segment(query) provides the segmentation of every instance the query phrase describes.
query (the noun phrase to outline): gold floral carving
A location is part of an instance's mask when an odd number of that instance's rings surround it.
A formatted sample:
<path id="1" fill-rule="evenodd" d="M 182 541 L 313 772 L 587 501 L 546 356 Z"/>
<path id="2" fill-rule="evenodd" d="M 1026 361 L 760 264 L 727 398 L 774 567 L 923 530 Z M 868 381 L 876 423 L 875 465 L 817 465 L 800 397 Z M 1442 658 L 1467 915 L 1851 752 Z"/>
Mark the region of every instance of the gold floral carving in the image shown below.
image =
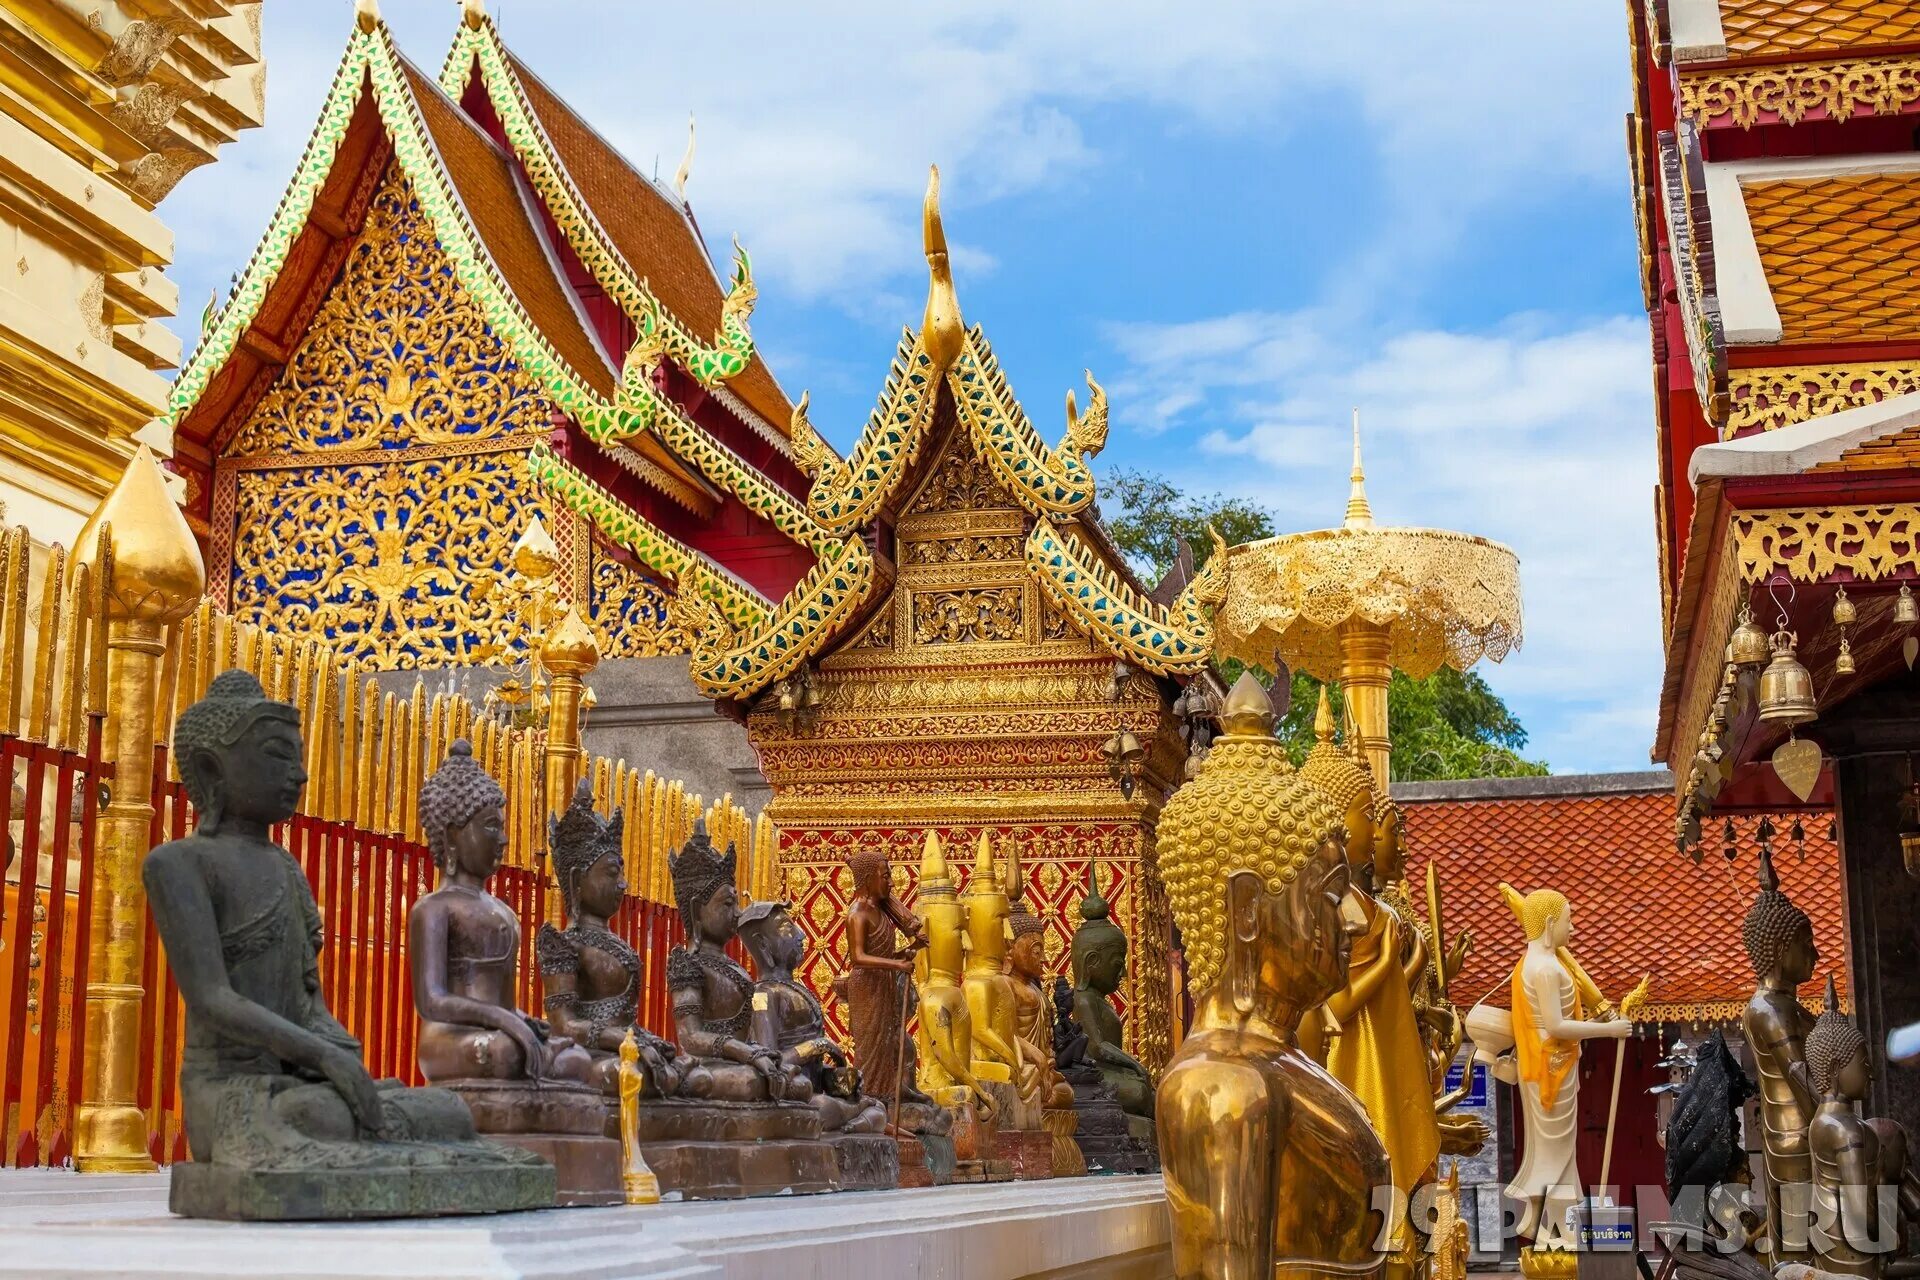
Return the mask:
<path id="1" fill-rule="evenodd" d="M 1845 121 L 1859 114 L 1893 115 L 1920 100 L 1920 59 L 1908 56 L 1809 64 L 1772 65 L 1753 68 L 1684 73 L 1679 77 L 1683 111 L 1703 125 L 1728 118 L 1743 128 L 1752 128 L 1763 116 L 1774 115 L 1789 126 L 1797 124 L 1811 112 L 1823 110 L 1828 118 Z"/>
<path id="2" fill-rule="evenodd" d="M 917 541 L 902 540 L 902 564 L 911 565 L 957 564 L 983 560 L 1000 561 L 1017 561 L 1022 555 L 1024 539 L 1016 534 L 965 534 L 961 536 Z"/>
<path id="3" fill-rule="evenodd" d="M 229 456 L 291 452 L 312 453 L 474 442 L 501 435 L 545 429 L 548 410 L 544 390 L 513 362 L 489 327 L 479 306 L 455 280 L 452 267 L 397 165 L 389 170 L 370 206 L 366 225 L 341 274 L 278 383 L 264 396 L 225 451 Z"/>
<path id="4" fill-rule="evenodd" d="M 1869 364 L 1738 369 L 1730 371 L 1731 410 L 1723 434 L 1726 439 L 1757 429 L 1770 430 L 1853 408 L 1874 404 L 1889 398 L 1920 391 L 1920 364 L 1908 363 Z"/>
<path id="5" fill-rule="evenodd" d="M 909 514 L 914 515 L 961 510 L 978 510 L 984 508 L 1012 508 L 1015 504 L 1012 497 L 998 482 L 989 464 L 970 449 L 951 447 L 910 505 Z"/>
<path id="6" fill-rule="evenodd" d="M 1762 582 L 1781 570 L 1800 582 L 1821 581 L 1841 572 L 1869 582 L 1900 572 L 1920 572 L 1920 508 L 1906 503 L 1881 506 L 1740 512 L 1731 520 L 1730 533 L 1742 582 Z"/>
<path id="7" fill-rule="evenodd" d="M 651 657 L 689 652 L 686 636 L 668 622 L 670 592 L 596 543 L 592 551 L 591 590 L 591 620 L 602 658 Z"/>
<path id="8" fill-rule="evenodd" d="M 932 592 L 914 592 L 911 598 L 912 642 L 917 645 L 945 645 L 987 642 L 1019 642 L 1024 640 L 1024 587 L 1018 584 L 982 588 Z"/>

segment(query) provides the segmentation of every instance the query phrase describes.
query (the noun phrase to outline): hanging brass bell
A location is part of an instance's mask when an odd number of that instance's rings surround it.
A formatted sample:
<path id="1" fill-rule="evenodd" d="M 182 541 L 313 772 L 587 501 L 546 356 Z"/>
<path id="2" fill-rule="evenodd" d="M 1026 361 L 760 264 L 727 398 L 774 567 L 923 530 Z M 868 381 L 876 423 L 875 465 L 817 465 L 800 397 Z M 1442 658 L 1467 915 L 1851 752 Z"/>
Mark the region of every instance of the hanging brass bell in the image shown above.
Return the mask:
<path id="1" fill-rule="evenodd" d="M 1760 720 L 1797 724 L 1817 718 L 1817 711 L 1810 673 L 1798 660 L 1795 650 L 1796 635 L 1783 629 L 1771 637 L 1772 658 L 1759 678 L 1758 703 Z"/>
<path id="2" fill-rule="evenodd" d="M 1843 585 L 1838 587 L 1831 611 L 1832 621 L 1837 625 L 1843 627 L 1854 624 L 1857 614 L 1856 607 L 1848 597 Z"/>
<path id="3" fill-rule="evenodd" d="M 1909 586 L 1903 583 L 1900 588 L 1896 601 L 1894 613 L 1894 621 L 1899 624 L 1910 625 L 1920 621 L 1920 602 L 1917 602 Z"/>
<path id="4" fill-rule="evenodd" d="M 1835 674 L 1841 676 L 1849 676 L 1855 674 L 1857 668 L 1850 649 L 1850 644 L 1846 637 L 1842 636 L 1838 655 L 1835 662 Z"/>
<path id="5" fill-rule="evenodd" d="M 1756 667 L 1768 661 L 1769 649 L 1767 636 L 1755 622 L 1750 607 L 1743 605 L 1738 623 L 1729 641 L 1729 661 L 1736 666 Z"/>

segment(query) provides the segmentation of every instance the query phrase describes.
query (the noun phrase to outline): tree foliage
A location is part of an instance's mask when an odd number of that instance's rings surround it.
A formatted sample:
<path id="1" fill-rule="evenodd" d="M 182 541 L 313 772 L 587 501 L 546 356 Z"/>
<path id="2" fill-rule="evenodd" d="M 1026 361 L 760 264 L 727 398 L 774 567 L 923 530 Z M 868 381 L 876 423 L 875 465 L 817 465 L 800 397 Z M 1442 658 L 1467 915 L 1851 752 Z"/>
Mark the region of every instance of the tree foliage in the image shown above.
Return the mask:
<path id="1" fill-rule="evenodd" d="M 1529 737 L 1522 723 L 1477 673 L 1443 669 L 1419 682 L 1395 671 L 1388 691 L 1393 781 L 1545 775 L 1548 765 L 1522 756 Z M 1190 545 L 1198 567 L 1212 548 L 1206 530 L 1210 524 L 1232 545 L 1277 535 L 1273 514 L 1253 502 L 1220 494 L 1190 496 L 1156 473 L 1121 469 L 1111 472 L 1102 487 L 1107 528 L 1119 549 L 1155 579 L 1175 563 L 1182 538 Z M 1290 709 L 1276 731 L 1298 764 L 1314 744 L 1314 719 L 1321 682 L 1295 672 Z M 1337 684 L 1328 690 L 1337 725 L 1345 712 Z M 1231 682 L 1241 671 L 1236 663 L 1222 673 Z M 1263 683 L 1271 683 L 1270 673 L 1254 669 Z"/>

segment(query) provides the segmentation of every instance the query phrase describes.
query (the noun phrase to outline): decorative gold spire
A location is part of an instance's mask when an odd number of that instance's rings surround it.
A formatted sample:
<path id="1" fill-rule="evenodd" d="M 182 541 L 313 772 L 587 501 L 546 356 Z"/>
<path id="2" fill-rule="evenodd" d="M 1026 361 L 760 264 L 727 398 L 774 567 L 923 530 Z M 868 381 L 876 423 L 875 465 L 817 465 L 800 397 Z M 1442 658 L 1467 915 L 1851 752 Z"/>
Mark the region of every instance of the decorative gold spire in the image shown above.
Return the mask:
<path id="1" fill-rule="evenodd" d="M 559 564 L 559 550 L 541 518 L 535 515 L 512 548 L 512 563 L 519 572 L 530 579 L 543 580 L 554 573 Z"/>
<path id="2" fill-rule="evenodd" d="M 998 874 L 989 833 L 983 830 L 978 841 L 974 874 L 974 881 L 983 891 L 997 882 Z"/>
<path id="3" fill-rule="evenodd" d="M 1320 686 L 1314 724 L 1315 739 L 1319 743 L 1332 743 L 1335 726 L 1326 685 L 1324 683 Z"/>
<path id="4" fill-rule="evenodd" d="M 1248 670 L 1243 672 L 1230 691 L 1221 711 L 1221 725 L 1226 734 L 1241 736 L 1271 736 L 1273 724 L 1272 706 L 1266 690 Z"/>
<path id="5" fill-rule="evenodd" d="M 356 0 L 354 5 L 356 24 L 361 32 L 371 33 L 381 24 L 381 16 L 378 0 Z"/>
<path id="6" fill-rule="evenodd" d="M 110 576 L 108 581 L 110 616 L 119 619 L 147 619 L 164 625 L 186 615 L 199 600 L 205 589 L 206 573 L 199 547 L 179 508 L 168 491 L 165 474 L 147 445 L 141 444 L 117 484 L 85 524 L 75 549 L 74 562 L 88 564 L 96 582 L 101 571 L 99 529 L 110 528 Z"/>
<path id="7" fill-rule="evenodd" d="M 695 117 L 689 113 L 688 139 L 684 155 L 673 177 L 673 187 L 677 197 L 686 204 L 686 188 L 690 175 L 696 147 Z"/>
<path id="8" fill-rule="evenodd" d="M 1364 529 L 1373 528 L 1373 519 L 1364 486 L 1365 479 L 1361 452 L 1359 412 L 1357 407 L 1352 410 L 1353 460 L 1350 476 L 1350 493 L 1346 509 L 1344 524 L 1345 528 Z"/>
<path id="9" fill-rule="evenodd" d="M 923 231 L 925 250 L 930 272 L 930 283 L 922 333 L 923 348 L 938 370 L 945 371 L 959 355 L 965 340 L 964 326 L 953 282 L 947 244 L 939 204 L 940 178 L 937 166 L 932 166 L 923 208 Z"/>
<path id="10" fill-rule="evenodd" d="M 570 606 L 544 642 L 541 651 L 541 661 L 548 670 L 561 675 L 584 675 L 598 664 L 600 656 L 597 642 L 576 608 Z"/>
<path id="11" fill-rule="evenodd" d="M 920 881 L 922 886 L 937 883 L 943 884 L 947 882 L 949 874 L 938 833 L 930 830 L 927 834 L 924 844 L 920 872 Z"/>

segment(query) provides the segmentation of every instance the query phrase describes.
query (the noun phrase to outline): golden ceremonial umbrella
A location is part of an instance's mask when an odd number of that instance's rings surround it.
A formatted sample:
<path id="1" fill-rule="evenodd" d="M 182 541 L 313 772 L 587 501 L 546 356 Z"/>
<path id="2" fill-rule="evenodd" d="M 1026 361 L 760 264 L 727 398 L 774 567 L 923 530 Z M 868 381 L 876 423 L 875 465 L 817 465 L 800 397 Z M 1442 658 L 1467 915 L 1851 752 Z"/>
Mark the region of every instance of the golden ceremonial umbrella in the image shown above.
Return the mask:
<path id="1" fill-rule="evenodd" d="M 1517 557 L 1509 547 L 1478 536 L 1436 529 L 1376 526 L 1366 497 L 1356 410 L 1351 488 L 1344 521 L 1339 527 L 1276 537 L 1231 548 L 1228 596 L 1215 616 L 1215 657 L 1266 666 L 1274 657 L 1319 679 L 1341 681 L 1359 738 L 1375 777 L 1383 786 L 1389 779 L 1388 683 L 1395 668 L 1421 680 L 1445 665 L 1463 671 L 1484 657 L 1498 662 L 1522 642 L 1522 616 Z"/>

